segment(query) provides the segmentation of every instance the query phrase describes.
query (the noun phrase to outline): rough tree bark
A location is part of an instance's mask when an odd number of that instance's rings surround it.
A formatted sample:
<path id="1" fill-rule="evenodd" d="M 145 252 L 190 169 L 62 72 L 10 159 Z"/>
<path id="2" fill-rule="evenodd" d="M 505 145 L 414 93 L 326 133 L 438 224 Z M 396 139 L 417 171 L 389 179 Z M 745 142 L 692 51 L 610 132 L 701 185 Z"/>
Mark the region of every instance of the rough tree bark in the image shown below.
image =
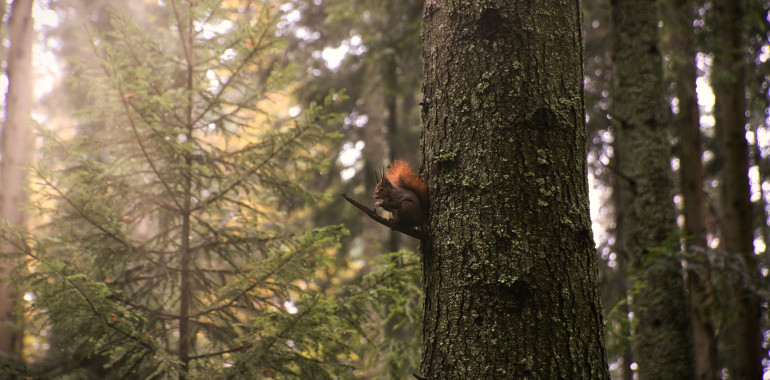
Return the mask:
<path id="1" fill-rule="evenodd" d="M 8 53 L 7 68 L 8 88 L 6 98 L 6 116 L 2 134 L 2 165 L 0 169 L 0 220 L 22 227 L 25 222 L 22 206 L 26 199 L 25 191 L 26 185 L 26 170 L 25 165 L 29 162 L 31 142 L 30 132 L 32 97 L 32 43 L 33 37 L 32 0 L 14 0 L 9 21 L 9 37 L 11 44 Z M 14 264 L 13 259 L 0 259 L 0 353 L 21 353 L 21 331 L 14 313 L 14 308 L 18 297 L 17 290 L 10 277 Z M 2 253 L 7 254 L 17 250 L 12 246 L 3 242 Z"/>
<path id="2" fill-rule="evenodd" d="M 681 263 L 672 254 L 679 249 L 674 237 L 677 229 L 673 204 L 673 188 L 669 161 L 671 156 L 667 135 L 667 118 L 663 87 L 663 66 L 658 44 L 657 24 L 658 20 L 656 0 L 625 1 L 613 0 L 611 6 L 613 56 L 612 116 L 617 127 L 616 141 L 623 157 L 619 165 L 619 172 L 623 179 L 620 188 L 625 220 L 623 233 L 635 284 L 631 307 L 636 322 L 633 337 L 634 357 L 638 365 L 638 375 L 640 380 L 690 379 L 694 377 L 693 358 Z"/>
<path id="3" fill-rule="evenodd" d="M 424 302 L 422 363 L 418 376 L 433 379 L 489 379 L 608 378 L 598 286 L 597 266 L 588 208 L 581 44 L 581 10 L 579 1 L 458 1 L 427 1 L 424 10 L 423 160 L 430 190 L 429 237 L 422 242 Z"/>
<path id="4" fill-rule="evenodd" d="M 727 363 L 731 378 L 753 380 L 762 379 L 762 356 L 760 318 L 760 299 L 750 286 L 759 274 L 754 255 L 752 213 L 748 175 L 748 148 L 746 138 L 745 68 L 741 32 L 741 15 L 740 2 L 732 0 L 717 0 L 715 4 L 717 41 L 712 78 L 715 96 L 715 113 L 724 154 L 724 165 L 722 169 L 722 202 L 724 215 L 722 221 L 723 249 L 740 264 L 739 276 L 732 283 L 735 299 L 731 307 L 735 316 L 728 324 L 726 335 L 728 340 Z"/>

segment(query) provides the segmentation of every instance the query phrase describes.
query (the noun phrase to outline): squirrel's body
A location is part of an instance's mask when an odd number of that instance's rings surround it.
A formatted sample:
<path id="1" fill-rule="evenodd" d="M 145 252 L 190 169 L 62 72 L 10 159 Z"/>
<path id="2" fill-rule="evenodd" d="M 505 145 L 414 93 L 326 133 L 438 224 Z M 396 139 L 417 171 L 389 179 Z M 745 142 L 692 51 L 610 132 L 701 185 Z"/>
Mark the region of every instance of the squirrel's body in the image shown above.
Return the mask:
<path id="1" fill-rule="evenodd" d="M 375 207 L 380 207 L 394 214 L 393 223 L 409 226 L 421 226 L 426 223 L 428 207 L 427 185 L 419 176 L 415 174 L 407 162 L 400 160 L 394 160 L 387 168 L 383 176 L 379 178 L 375 191 L 375 198 L 382 200 L 375 203 Z"/>

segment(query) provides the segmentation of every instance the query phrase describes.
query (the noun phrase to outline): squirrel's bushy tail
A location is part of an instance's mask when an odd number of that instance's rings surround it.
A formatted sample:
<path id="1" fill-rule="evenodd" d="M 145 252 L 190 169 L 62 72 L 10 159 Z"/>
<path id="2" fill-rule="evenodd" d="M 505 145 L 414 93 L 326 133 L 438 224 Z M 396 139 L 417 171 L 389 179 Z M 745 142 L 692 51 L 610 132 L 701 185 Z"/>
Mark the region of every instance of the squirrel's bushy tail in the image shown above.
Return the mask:
<path id="1" fill-rule="evenodd" d="M 385 175 L 392 184 L 397 187 L 406 188 L 414 192 L 418 197 L 422 206 L 423 213 L 427 214 L 428 204 L 428 196 L 427 185 L 424 180 L 415 173 L 406 161 L 397 159 L 388 165 Z"/>

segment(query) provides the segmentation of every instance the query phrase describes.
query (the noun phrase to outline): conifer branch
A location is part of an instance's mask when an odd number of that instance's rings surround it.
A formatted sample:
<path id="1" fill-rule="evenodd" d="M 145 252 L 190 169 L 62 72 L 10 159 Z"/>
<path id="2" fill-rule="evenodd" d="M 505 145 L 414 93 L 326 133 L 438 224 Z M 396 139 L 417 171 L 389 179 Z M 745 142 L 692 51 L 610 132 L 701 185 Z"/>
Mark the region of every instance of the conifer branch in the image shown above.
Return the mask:
<path id="1" fill-rule="evenodd" d="M 303 135 L 314 123 L 319 121 L 321 119 L 317 116 L 313 120 L 308 122 L 308 125 L 301 127 L 287 140 L 278 147 L 273 149 L 263 161 L 246 172 L 237 180 L 225 188 L 218 192 L 213 194 L 208 198 L 202 201 L 190 211 L 196 211 L 202 209 L 215 201 L 223 198 L 227 194 L 243 183 L 244 179 L 249 177 L 254 174 L 260 169 L 272 161 L 272 159 Z"/>
<path id="2" fill-rule="evenodd" d="M 117 322 L 112 322 L 108 320 L 106 316 L 99 312 L 98 308 L 83 290 L 67 275 L 39 257 L 25 244 L 20 244 L 13 240 L 8 238 L 4 235 L 0 235 L 0 238 L 8 243 L 18 250 L 22 252 L 36 262 L 47 267 L 52 272 L 61 277 L 61 279 L 72 287 L 81 297 L 95 317 L 102 321 L 106 326 L 116 331 L 125 337 L 141 345 L 150 351 L 154 352 L 157 349 L 140 337 L 134 335 L 129 332 L 123 330 L 117 326 Z"/>
<path id="3" fill-rule="evenodd" d="M 133 45 L 127 42 L 126 47 L 129 54 L 134 63 L 137 67 L 141 66 L 143 63 L 136 52 Z M 154 81 L 148 84 L 154 91 L 156 96 L 162 97 L 163 93 L 158 87 L 157 82 Z M 173 116 L 175 120 L 181 124 L 184 122 L 179 118 L 178 114 L 171 109 L 165 106 L 165 111 L 173 111 L 168 113 Z M 125 30 L 119 27 L 118 31 L 121 35 L 125 41 L 130 41 L 130 36 L 127 35 Z M 144 118 L 143 113 L 138 110 L 134 103 L 130 103 L 131 106 L 140 116 Z M 166 57 L 162 49 L 158 47 L 156 50 L 158 54 Z M 124 94 L 119 94 L 122 96 Z M 144 121 L 147 123 L 147 120 Z"/>
<path id="4" fill-rule="evenodd" d="M 279 262 L 277 266 L 253 281 L 250 281 L 251 285 L 243 289 L 233 296 L 225 303 L 216 307 L 210 308 L 191 315 L 192 318 L 197 318 L 215 312 L 227 309 L 235 304 L 237 300 L 244 296 L 260 285 L 265 283 L 267 279 L 274 275 L 294 258 L 303 251 L 299 249 L 289 255 L 283 260 Z"/>
<path id="5" fill-rule="evenodd" d="M 177 200 L 170 186 L 158 170 L 145 147 L 131 114 L 131 109 L 137 110 L 128 102 L 128 98 L 118 77 L 102 62 L 100 62 L 100 66 L 105 74 L 109 78 L 114 78 L 118 93 L 130 125 L 139 146 L 146 161 L 165 188 L 170 198 L 172 199 L 178 210 L 182 210 L 182 206 Z M 91 45 L 94 52 L 95 56 L 100 57 L 100 56 L 92 37 L 92 41 Z M 141 115 L 138 111 L 137 113 Z"/>
<path id="6" fill-rule="evenodd" d="M 70 205 L 77 214 L 87 222 L 102 232 L 106 235 L 127 248 L 132 252 L 135 248 L 130 243 L 113 232 L 107 229 L 99 223 L 91 218 L 88 214 L 74 203 L 75 202 L 65 194 L 44 176 L 40 171 L 33 167 L 34 172 L 44 181 L 44 183 L 63 199 L 66 203 Z"/>
<path id="7" fill-rule="evenodd" d="M 222 96 L 235 79 L 237 78 L 256 54 L 262 50 L 257 47 L 261 47 L 270 29 L 266 27 L 259 36 L 257 41 L 253 43 L 254 48 L 249 52 L 247 56 L 242 59 L 239 64 L 231 74 L 229 79 L 221 85 L 219 91 L 215 94 L 213 98 L 208 101 L 206 107 L 197 115 L 193 121 L 195 125 L 217 104 L 218 104 Z M 267 45 L 268 46 L 272 45 L 272 42 Z M 270 20 L 271 24 L 274 20 Z"/>
<path id="8" fill-rule="evenodd" d="M 147 151 L 132 117 L 128 101 L 122 91 L 122 87 L 118 84 L 121 95 L 121 100 L 127 115 L 133 133 L 145 159 L 150 166 L 160 182 L 162 183 L 168 194 L 176 206 L 178 210 L 182 210 L 183 207 L 176 198 L 171 187 L 162 175 Z"/>

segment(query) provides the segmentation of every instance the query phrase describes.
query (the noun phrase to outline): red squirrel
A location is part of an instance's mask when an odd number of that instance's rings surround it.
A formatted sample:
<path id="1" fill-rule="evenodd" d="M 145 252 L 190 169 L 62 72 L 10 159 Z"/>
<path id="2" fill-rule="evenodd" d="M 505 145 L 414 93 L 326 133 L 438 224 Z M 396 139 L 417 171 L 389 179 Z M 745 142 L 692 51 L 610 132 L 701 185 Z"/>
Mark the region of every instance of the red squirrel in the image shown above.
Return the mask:
<path id="1" fill-rule="evenodd" d="M 380 199 L 375 205 L 393 213 L 392 224 L 400 224 L 408 227 L 421 226 L 427 222 L 428 202 L 427 186 L 424 180 L 414 172 L 406 161 L 400 160 L 395 160 L 387 166 L 383 176 L 379 176 L 375 191 L 375 199 Z"/>

